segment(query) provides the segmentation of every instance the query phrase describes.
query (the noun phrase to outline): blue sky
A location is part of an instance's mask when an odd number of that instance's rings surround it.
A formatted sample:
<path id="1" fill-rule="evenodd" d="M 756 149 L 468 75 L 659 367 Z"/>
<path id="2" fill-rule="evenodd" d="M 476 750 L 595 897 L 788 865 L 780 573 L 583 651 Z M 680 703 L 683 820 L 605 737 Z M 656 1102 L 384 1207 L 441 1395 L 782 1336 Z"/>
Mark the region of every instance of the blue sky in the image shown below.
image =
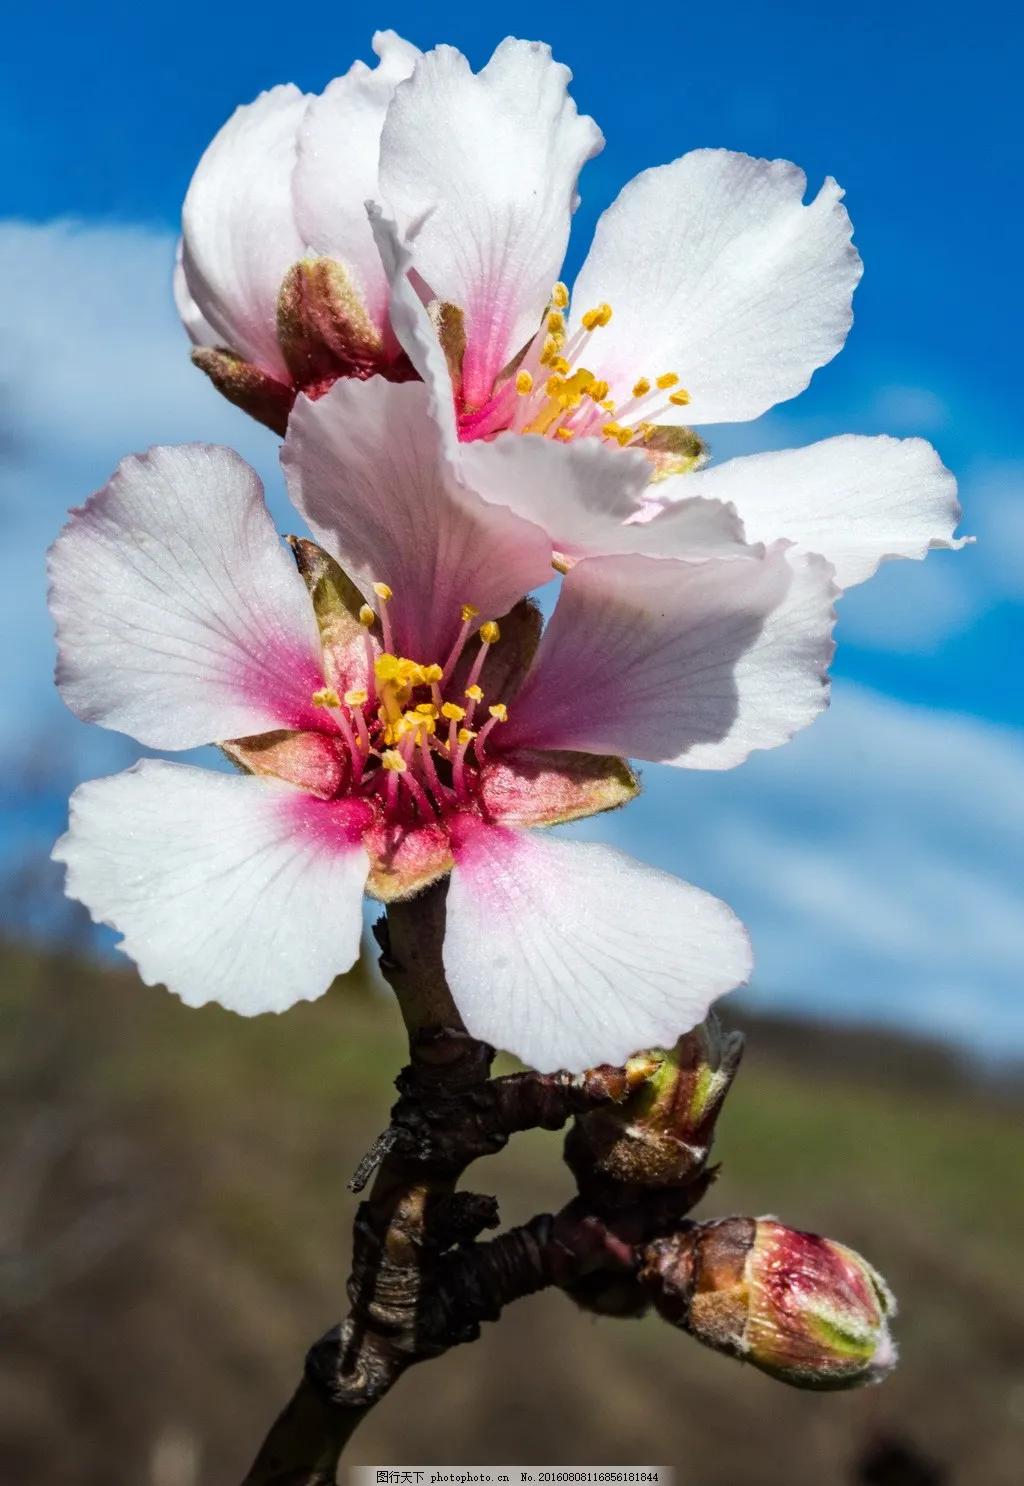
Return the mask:
<path id="1" fill-rule="evenodd" d="M 480 65 L 505 32 L 546 39 L 575 72 L 574 97 L 605 129 L 607 148 L 585 171 L 569 269 L 579 262 L 598 213 L 633 173 L 697 146 L 720 145 L 798 161 L 814 192 L 827 173 L 843 184 L 866 269 L 848 347 L 801 398 L 740 429 L 709 431 L 715 455 L 802 443 L 843 431 L 926 435 L 959 476 L 972 550 L 889 567 L 842 603 L 834 712 L 795 744 L 720 778 L 649 769 L 646 798 L 598 832 L 728 897 L 753 928 L 760 968 L 756 989 L 766 1006 L 797 1003 L 842 1016 L 884 1015 L 993 1049 L 1024 1046 L 1019 992 L 1024 914 L 1024 689 L 1018 680 L 1024 598 L 1024 442 L 1019 431 L 1024 361 L 1020 353 L 1021 125 L 1016 68 L 1022 25 L 1007 9 L 980 4 L 970 10 L 872 1 L 848 12 L 801 4 L 661 9 L 632 22 L 628 8 L 517 6 L 499 14 L 489 7 L 348 5 L 325 12 L 260 5 L 22 9 L 9 23 L 0 73 L 0 157 L 6 162 L 0 216 L 0 445 L 0 610 L 5 618 L 6 716 L 0 728 L 10 823 L 0 845 L 9 863 L 59 830 L 67 782 L 135 757 L 135 745 L 77 726 L 49 692 L 50 639 L 42 602 L 41 555 L 66 510 L 103 481 L 122 454 L 155 443 L 207 438 L 237 445 L 263 472 L 281 515 L 273 438 L 224 405 L 192 368 L 168 298 L 169 265 L 180 201 L 199 153 L 233 107 L 278 80 L 316 89 L 368 50 L 371 30 L 389 24 L 422 46 L 449 40 Z M 26 759 L 38 787 L 25 797 Z"/>

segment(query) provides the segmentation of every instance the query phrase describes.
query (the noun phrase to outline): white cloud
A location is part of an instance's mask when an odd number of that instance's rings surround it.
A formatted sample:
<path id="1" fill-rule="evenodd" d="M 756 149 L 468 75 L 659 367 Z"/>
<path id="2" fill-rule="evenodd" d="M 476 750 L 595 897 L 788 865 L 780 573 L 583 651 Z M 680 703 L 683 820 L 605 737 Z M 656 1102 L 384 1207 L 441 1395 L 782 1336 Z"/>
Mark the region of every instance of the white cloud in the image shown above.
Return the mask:
<path id="1" fill-rule="evenodd" d="M 614 818 L 586 823 L 585 835 L 615 831 L 624 847 L 723 895 L 750 925 L 757 955 L 756 992 L 766 1008 L 800 1004 L 843 1016 L 907 1023 L 991 1053 L 1024 1049 L 1024 1000 L 1019 991 L 1024 952 L 1024 744 L 1017 733 L 975 720 L 905 705 L 852 686 L 838 686 L 830 713 L 785 748 L 755 757 L 737 771 L 716 776 L 648 767 L 642 800 Z"/>

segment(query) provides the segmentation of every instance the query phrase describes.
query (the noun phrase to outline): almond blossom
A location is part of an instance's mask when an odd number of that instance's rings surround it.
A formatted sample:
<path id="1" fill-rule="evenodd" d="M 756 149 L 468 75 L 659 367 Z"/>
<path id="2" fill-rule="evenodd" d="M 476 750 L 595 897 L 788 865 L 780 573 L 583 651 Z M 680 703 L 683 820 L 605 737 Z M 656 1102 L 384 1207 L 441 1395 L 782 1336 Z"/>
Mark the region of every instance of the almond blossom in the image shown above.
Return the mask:
<path id="1" fill-rule="evenodd" d="M 177 294 L 198 362 L 228 396 L 282 433 L 298 389 L 316 397 L 340 377 L 425 378 L 463 479 L 546 529 L 559 559 L 634 549 L 639 538 L 621 529 L 688 502 L 690 524 L 663 523 L 642 538 L 643 551 L 677 556 L 718 542 L 789 540 L 832 561 L 841 587 L 864 581 L 885 557 L 922 557 L 933 547 L 957 547 L 955 481 L 925 441 L 851 436 L 705 469 L 709 447 L 691 426 L 748 420 L 798 393 L 845 342 L 861 267 L 839 186 L 831 179 L 805 204 L 806 177 L 794 164 L 701 148 L 637 175 L 600 219 L 591 249 L 571 291 L 560 278 L 581 167 L 604 146 L 601 132 L 567 94 L 571 75 L 542 44 L 506 39 L 478 75 L 457 50 L 443 45 L 424 55 L 390 31 L 375 35 L 376 69 L 357 63 L 316 98 L 282 85 L 236 111 L 203 156 L 185 201 Z M 617 478 L 599 475 L 595 447 L 618 456 Z"/>
<path id="2" fill-rule="evenodd" d="M 214 1000 L 245 1014 L 278 1010 L 319 995 L 358 956 L 362 893 L 391 902 L 449 874 L 444 962 L 453 995 L 469 1031 L 543 1069 L 619 1060 L 640 1045 L 669 1044 L 750 971 L 747 936 L 724 903 L 614 850 L 527 831 L 625 804 L 638 789 L 625 757 L 717 770 L 784 741 L 824 707 L 834 588 L 828 564 L 783 545 L 691 561 L 628 553 L 579 560 L 566 577 L 547 628 L 526 595 L 550 577 L 550 541 L 542 529 L 454 480 L 424 385 L 342 380 L 318 400 L 298 399 L 282 456 L 291 495 L 316 539 L 277 539 L 256 474 L 229 450 L 192 444 L 127 459 L 108 484 L 75 513 L 51 552 L 51 601 L 59 639 L 58 686 L 78 717 L 126 732 L 153 749 L 184 750 L 215 740 L 243 772 L 234 776 L 156 759 L 78 788 L 69 831 L 56 846 L 70 893 L 117 930 L 146 983 L 164 982 L 190 1005 Z"/>

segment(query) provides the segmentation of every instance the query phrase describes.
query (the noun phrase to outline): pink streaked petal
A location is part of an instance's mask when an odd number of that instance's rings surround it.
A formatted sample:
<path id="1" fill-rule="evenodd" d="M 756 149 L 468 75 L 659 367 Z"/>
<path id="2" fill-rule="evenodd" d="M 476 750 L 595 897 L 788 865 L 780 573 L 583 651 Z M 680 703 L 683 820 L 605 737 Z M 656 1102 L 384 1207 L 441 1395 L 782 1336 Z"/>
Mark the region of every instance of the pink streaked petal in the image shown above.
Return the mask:
<path id="1" fill-rule="evenodd" d="M 604 144 L 595 122 L 579 115 L 567 92 L 570 71 L 552 60 L 548 46 L 508 39 L 501 43 L 484 69 L 474 76 L 465 58 L 451 47 L 440 47 L 420 58 L 410 79 L 397 89 L 381 137 L 380 179 L 382 194 L 403 228 L 422 219 L 415 250 L 415 267 L 440 300 L 459 306 L 465 312 L 467 337 L 462 390 L 466 401 L 476 405 L 487 400 L 496 374 L 535 331 L 564 258 L 580 169 Z"/>
<path id="2" fill-rule="evenodd" d="M 253 103 L 239 107 L 206 149 L 189 186 L 182 212 L 184 276 L 194 304 L 221 344 L 287 385 L 291 379 L 277 341 L 276 312 L 278 294 L 286 271 L 303 256 L 306 248 L 296 223 L 292 197 L 292 176 L 296 161 L 297 137 L 309 99 L 290 83 L 262 93 Z"/>
<path id="3" fill-rule="evenodd" d="M 695 768 L 729 768 L 741 762 L 755 749 L 776 747 L 812 721 L 827 704 L 827 667 L 831 657 L 835 590 L 829 564 L 816 557 L 794 557 L 781 542 L 763 555 L 692 562 L 637 556 L 586 558 L 569 572 L 536 659 L 502 733 L 501 747 L 564 748 L 628 756 Z"/>
<path id="4" fill-rule="evenodd" d="M 696 500 L 654 513 L 647 522 L 632 522 L 648 489 L 651 461 L 639 450 L 610 447 L 598 439 L 589 437 L 567 444 L 539 436 L 507 432 L 490 441 L 461 444 L 457 456 L 461 477 L 488 502 L 502 505 L 547 530 L 553 549 L 567 558 L 635 552 L 681 557 L 719 556 L 745 550 L 742 526 L 733 509 L 721 502 Z"/>
<path id="5" fill-rule="evenodd" d="M 378 198 L 378 167 L 381 129 L 396 86 L 411 73 L 420 51 L 389 30 L 375 33 L 372 44 L 380 63 L 373 70 L 358 60 L 344 76 L 334 79 L 320 96 L 311 100 L 299 133 L 298 159 L 292 183 L 299 232 L 313 252 L 339 260 L 350 272 L 373 322 L 392 341 L 387 312 L 388 284 L 366 215 L 365 202 Z"/>
<path id="6" fill-rule="evenodd" d="M 319 638 L 310 600 L 292 559 L 276 535 L 256 473 L 230 450 L 204 444 L 159 448 L 125 459 L 109 483 L 76 512 L 50 552 L 50 605 L 58 630 L 57 682 L 68 705 L 80 718 L 128 733 L 152 748 L 180 749 L 279 728 L 325 727 L 325 713 L 311 704 L 312 693 L 323 684 Z"/>
<path id="7" fill-rule="evenodd" d="M 489 826 L 468 815 L 455 820 L 452 839 L 456 862 L 448 892 L 444 964 L 455 1002 L 471 1035 L 512 1052 L 542 1072 L 563 1068 L 575 1071 L 604 1062 L 619 1063 L 642 1046 L 667 1045 L 704 1018 L 713 1000 L 747 980 L 752 963 L 746 931 L 724 903 L 666 873 L 645 866 L 615 849 Z"/>
<path id="8" fill-rule="evenodd" d="M 429 395 L 422 383 L 395 384 L 376 377 L 364 382 L 339 382 L 317 402 L 300 397 L 291 418 L 282 456 L 290 494 L 318 539 L 369 594 L 373 581 L 389 584 L 394 596 L 389 608 L 397 645 L 405 655 L 427 663 L 443 659 L 459 628 L 461 605 L 471 603 L 483 618 L 500 615 L 550 576 L 550 545 L 542 530 L 458 485 L 441 450 L 441 435 L 429 409 Z"/>
<path id="9" fill-rule="evenodd" d="M 282 1011 L 299 1001 L 315 999 L 358 958 L 362 925 L 361 900 L 369 863 L 359 835 L 368 813 L 363 803 L 306 801 L 289 786 L 273 781 L 220 774 L 161 761 L 146 761 L 119 775 L 83 784 L 72 797 L 70 830 L 55 846 L 53 858 L 67 865 L 67 894 L 85 904 L 94 918 L 121 932 L 120 948 L 135 961 L 145 984 L 163 983 L 190 1006 L 214 1001 L 244 1015 Z"/>

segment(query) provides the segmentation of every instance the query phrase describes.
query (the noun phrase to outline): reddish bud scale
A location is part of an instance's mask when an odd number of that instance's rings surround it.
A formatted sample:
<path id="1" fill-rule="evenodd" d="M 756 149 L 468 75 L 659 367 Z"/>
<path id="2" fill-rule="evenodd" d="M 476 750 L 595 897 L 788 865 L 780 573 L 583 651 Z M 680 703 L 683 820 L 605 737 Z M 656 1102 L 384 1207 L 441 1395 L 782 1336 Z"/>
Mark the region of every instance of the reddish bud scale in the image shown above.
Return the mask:
<path id="1" fill-rule="evenodd" d="M 714 1349 L 749 1362 L 772 1376 L 795 1386 L 823 1390 L 841 1389 L 878 1381 L 895 1365 L 896 1351 L 889 1334 L 888 1318 L 895 1313 L 895 1301 L 882 1279 L 860 1255 L 833 1240 L 790 1229 L 772 1219 L 731 1218 L 704 1225 L 695 1225 L 649 1245 L 640 1278 L 663 1317 Z"/>

